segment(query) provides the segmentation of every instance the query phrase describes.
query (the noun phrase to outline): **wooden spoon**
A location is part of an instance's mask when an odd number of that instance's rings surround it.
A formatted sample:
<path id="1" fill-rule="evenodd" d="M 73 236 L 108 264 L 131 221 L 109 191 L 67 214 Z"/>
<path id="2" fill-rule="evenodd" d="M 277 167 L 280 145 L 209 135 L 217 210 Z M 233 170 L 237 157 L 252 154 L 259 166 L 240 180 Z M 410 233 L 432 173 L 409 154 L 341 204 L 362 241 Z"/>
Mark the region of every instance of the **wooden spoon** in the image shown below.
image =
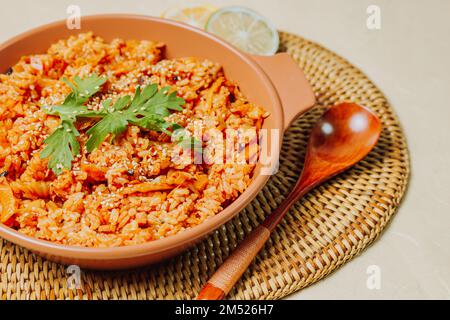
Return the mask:
<path id="1" fill-rule="evenodd" d="M 303 170 L 295 186 L 291 192 L 278 208 L 268 216 L 262 224 L 253 230 L 250 234 L 234 251 L 225 261 L 202 289 L 197 298 L 199 300 L 215 300 L 224 298 L 245 271 L 268 239 L 271 233 L 275 228 L 292 205 L 313 188 L 357 163 L 361 160 L 373 149 L 381 133 L 381 123 L 377 116 L 369 110 L 354 103 L 343 103 L 327 109 L 310 134 L 304 166 Z"/>

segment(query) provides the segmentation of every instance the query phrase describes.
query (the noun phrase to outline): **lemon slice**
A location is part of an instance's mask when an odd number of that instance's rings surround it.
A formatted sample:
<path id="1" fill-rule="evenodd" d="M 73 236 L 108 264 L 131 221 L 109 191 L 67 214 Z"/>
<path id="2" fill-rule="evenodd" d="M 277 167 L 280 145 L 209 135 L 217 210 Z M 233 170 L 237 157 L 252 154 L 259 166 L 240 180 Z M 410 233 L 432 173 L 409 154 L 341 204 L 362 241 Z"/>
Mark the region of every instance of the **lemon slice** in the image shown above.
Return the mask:
<path id="1" fill-rule="evenodd" d="M 186 23 L 199 28 L 203 29 L 212 13 L 218 9 L 212 5 L 206 4 L 201 4 L 194 2 L 185 4 L 183 7 L 178 6 L 170 8 L 162 14 L 162 17 L 173 20 Z"/>
<path id="2" fill-rule="evenodd" d="M 247 8 L 234 6 L 220 9 L 211 15 L 206 26 L 206 30 L 222 38 L 242 50 L 251 54 L 264 55 L 273 55 L 278 50 L 279 42 L 278 32 L 271 22 L 257 13 Z"/>

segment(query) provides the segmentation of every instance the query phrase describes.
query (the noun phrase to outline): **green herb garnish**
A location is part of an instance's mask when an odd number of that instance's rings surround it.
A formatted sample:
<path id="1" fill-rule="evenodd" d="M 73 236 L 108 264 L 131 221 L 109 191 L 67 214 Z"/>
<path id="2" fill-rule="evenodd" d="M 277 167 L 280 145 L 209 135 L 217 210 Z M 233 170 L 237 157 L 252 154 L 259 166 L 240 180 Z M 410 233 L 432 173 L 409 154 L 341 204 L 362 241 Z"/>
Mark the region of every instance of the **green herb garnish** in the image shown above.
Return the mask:
<path id="1" fill-rule="evenodd" d="M 170 115 L 171 111 L 182 111 L 181 106 L 185 103 L 183 99 L 178 97 L 175 92 L 169 93 L 170 88 L 166 87 L 159 90 L 156 83 L 143 88 L 137 87 L 133 97 L 127 96 L 121 97 L 113 105 L 110 99 L 104 101 L 99 111 L 89 110 L 85 104 L 94 95 L 99 91 L 101 86 L 105 83 L 106 79 L 95 75 L 83 79 L 75 77 L 73 83 L 63 79 L 72 90 L 61 105 L 43 108 L 49 114 L 59 116 L 61 120 L 61 125 L 43 142 L 47 145 L 41 153 L 41 158 L 49 158 L 48 167 L 58 175 L 65 169 L 71 170 L 73 158 L 80 153 L 80 146 L 77 138 L 80 134 L 74 125 L 78 118 L 96 118 L 100 120 L 86 131 L 89 138 L 86 144 L 87 151 L 91 152 L 99 146 L 109 136 L 113 137 L 124 132 L 130 124 L 151 130 L 165 133 L 171 136 L 173 130 L 183 128 L 177 124 L 167 122 L 164 118 Z M 193 144 L 193 138 L 188 137 L 184 134 L 178 135 L 176 139 L 184 144 L 188 141 Z"/>
<path id="2" fill-rule="evenodd" d="M 88 152 L 90 152 L 99 146 L 109 134 L 113 136 L 124 132 L 129 124 L 139 126 L 150 130 L 167 133 L 169 136 L 171 133 L 168 129 L 172 128 L 174 124 L 165 121 L 164 117 L 170 116 L 170 110 L 182 111 L 181 105 L 184 105 L 184 100 L 176 96 L 175 92 L 168 94 L 170 87 L 165 87 L 158 91 L 157 85 L 153 84 L 146 87 L 142 90 L 138 87 L 133 98 L 129 96 L 125 96 L 119 99 L 111 106 L 111 101 L 106 99 L 101 110 L 105 112 L 105 116 L 97 123 L 86 132 L 90 137 L 86 144 Z"/>
<path id="3" fill-rule="evenodd" d="M 194 152 L 194 156 L 195 156 L 202 152 L 202 144 L 200 140 L 193 136 L 191 136 L 187 130 L 177 124 L 173 124 L 172 129 L 175 131 L 172 135 L 172 141 L 176 143 L 178 145 L 183 149 L 191 150 Z"/>
<path id="4" fill-rule="evenodd" d="M 41 153 L 41 158 L 49 158 L 48 167 L 54 171 L 58 176 L 65 169 L 71 170 L 73 158 L 80 153 L 80 145 L 76 138 L 80 135 L 74 124 L 78 116 L 91 113 L 84 104 L 96 93 L 100 90 L 100 86 L 104 84 L 106 79 L 98 76 L 94 74 L 86 79 L 82 79 L 76 76 L 73 84 L 64 78 L 63 81 L 71 87 L 72 91 L 65 99 L 61 105 L 49 107 L 43 107 L 46 113 L 59 116 L 61 120 L 61 125 L 43 142 L 47 145 Z"/>
<path id="5" fill-rule="evenodd" d="M 79 154 L 80 150 L 80 145 L 76 138 L 79 134 L 72 121 L 63 120 L 61 124 L 44 142 L 47 146 L 45 148 L 40 154 L 41 158 L 49 158 L 48 167 L 54 171 L 54 173 L 58 175 L 62 173 L 63 169 L 71 169 L 71 164 L 75 155 Z"/>

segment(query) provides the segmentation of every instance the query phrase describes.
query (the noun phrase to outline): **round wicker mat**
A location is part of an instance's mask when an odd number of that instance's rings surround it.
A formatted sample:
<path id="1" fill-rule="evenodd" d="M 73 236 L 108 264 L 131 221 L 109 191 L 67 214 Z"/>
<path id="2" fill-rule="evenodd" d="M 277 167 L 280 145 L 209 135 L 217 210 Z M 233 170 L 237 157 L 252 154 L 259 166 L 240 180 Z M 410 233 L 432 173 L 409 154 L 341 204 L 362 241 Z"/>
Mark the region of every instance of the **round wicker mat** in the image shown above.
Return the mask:
<path id="1" fill-rule="evenodd" d="M 323 106 L 334 104 L 341 101 L 351 101 L 365 105 L 375 111 L 383 121 L 383 131 L 378 145 L 368 157 L 354 168 L 311 192 L 293 207 L 249 269 L 231 292 L 228 298 L 265 299 L 281 298 L 321 279 L 359 253 L 378 237 L 395 212 L 405 190 L 409 174 L 409 158 L 404 136 L 397 118 L 383 94 L 370 82 L 364 74 L 346 61 L 323 47 L 291 34 L 281 33 L 281 50 L 288 52 L 301 66 L 312 84 L 318 100 L 317 106 L 294 123 L 285 136 L 279 171 L 245 210 L 194 248 L 177 257 L 162 264 L 132 271 L 106 272 L 82 271 L 80 290 L 68 288 L 67 281 L 69 277 L 65 267 L 48 261 L 6 241 L 0 239 L 0 299 L 192 299 L 214 271 L 235 246 L 279 204 L 293 186 L 299 174 L 309 130 L 323 111 Z"/>

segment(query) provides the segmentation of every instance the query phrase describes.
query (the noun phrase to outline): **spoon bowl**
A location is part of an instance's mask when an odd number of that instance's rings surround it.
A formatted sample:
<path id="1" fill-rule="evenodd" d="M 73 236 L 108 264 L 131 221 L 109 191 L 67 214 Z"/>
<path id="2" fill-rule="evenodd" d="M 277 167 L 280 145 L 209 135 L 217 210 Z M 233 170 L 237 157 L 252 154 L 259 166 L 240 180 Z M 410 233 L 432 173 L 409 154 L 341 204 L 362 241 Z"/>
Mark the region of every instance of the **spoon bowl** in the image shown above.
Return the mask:
<path id="1" fill-rule="evenodd" d="M 379 119 L 373 112 L 366 108 L 354 103 L 343 103 L 328 109 L 322 116 L 311 131 L 303 171 L 298 183 L 307 189 L 306 192 L 317 185 L 352 166 L 364 158 L 374 147 L 381 133 L 381 123 Z"/>
<path id="2" fill-rule="evenodd" d="M 333 163 L 346 163 L 358 161 L 371 150 L 378 139 L 381 128 L 381 124 L 377 116 L 368 109 L 352 103 L 343 103 L 326 111 L 315 126 L 311 133 L 310 140 L 310 157 L 317 157 L 325 161 L 329 161 Z"/>

